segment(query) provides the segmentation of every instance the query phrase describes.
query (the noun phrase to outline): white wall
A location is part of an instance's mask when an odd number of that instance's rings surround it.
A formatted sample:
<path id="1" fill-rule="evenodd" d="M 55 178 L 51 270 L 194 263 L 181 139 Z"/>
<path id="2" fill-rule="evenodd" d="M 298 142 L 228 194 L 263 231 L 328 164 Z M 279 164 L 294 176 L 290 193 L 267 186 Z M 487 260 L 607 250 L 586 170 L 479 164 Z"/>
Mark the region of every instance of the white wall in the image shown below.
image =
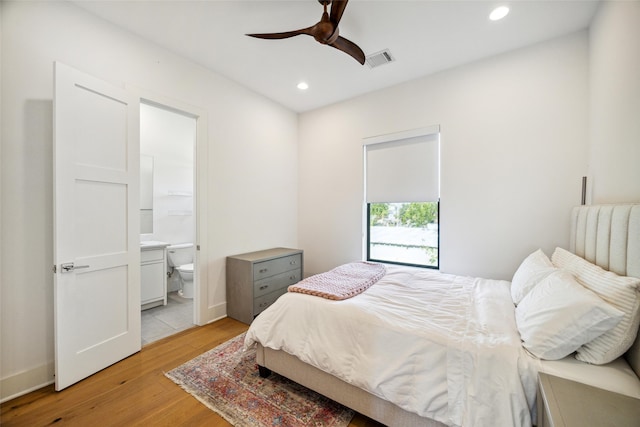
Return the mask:
<path id="1" fill-rule="evenodd" d="M 63 2 L 43 2 L 1 2 L 2 28 L 1 74 L 2 78 L 1 250 L 2 254 L 1 285 L 1 333 L 0 390 L 2 399 L 53 380 L 53 279 L 51 271 L 53 258 L 52 139 L 53 61 L 59 61 L 117 85 L 135 86 L 204 110 L 208 118 L 208 194 L 207 234 L 200 242 L 206 246 L 208 320 L 225 314 L 225 256 L 275 246 L 297 247 L 297 116 L 288 110 L 226 79 L 94 17 L 81 9 Z"/>
<path id="2" fill-rule="evenodd" d="M 567 246 L 570 207 L 580 203 L 581 176 L 586 175 L 588 127 L 588 39 L 585 31 L 426 77 L 301 115 L 299 122 L 300 139 L 299 158 L 299 244 L 305 251 L 306 274 L 324 271 L 341 263 L 362 258 L 363 156 L 361 138 L 433 125 L 441 125 L 441 271 L 509 280 L 523 258 L 538 247 L 549 253 L 558 245 Z"/>
<path id="3" fill-rule="evenodd" d="M 640 202 L 640 5 L 639 1 L 610 1 L 602 4 L 590 30 L 590 87 L 591 123 L 589 174 L 590 192 L 592 203 Z"/>

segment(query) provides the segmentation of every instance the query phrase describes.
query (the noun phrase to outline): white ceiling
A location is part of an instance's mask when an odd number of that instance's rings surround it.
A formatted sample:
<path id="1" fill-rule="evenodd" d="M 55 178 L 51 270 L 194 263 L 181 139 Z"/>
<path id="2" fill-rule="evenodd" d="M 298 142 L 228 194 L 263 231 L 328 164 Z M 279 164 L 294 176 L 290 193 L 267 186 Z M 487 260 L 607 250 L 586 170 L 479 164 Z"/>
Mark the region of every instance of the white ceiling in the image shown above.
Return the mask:
<path id="1" fill-rule="evenodd" d="M 322 16 L 322 7 L 317 0 L 272 1 L 166 0 L 76 0 L 76 4 L 90 12 L 233 80 L 297 112 L 306 111 L 476 60 L 587 28 L 597 8 L 597 0 L 496 0 L 440 0 L 350 0 L 340 24 L 340 34 L 359 45 L 367 56 L 388 48 L 396 61 L 373 69 L 361 65 L 349 56 L 333 48 L 319 44 L 313 38 L 304 35 L 282 40 L 265 40 L 246 37 L 245 33 L 289 31 L 314 25 Z M 510 14 L 501 21 L 493 22 L 487 18 L 492 8 L 503 4 L 510 5 Z M 295 85 L 303 79 L 311 86 L 305 93 L 298 90 Z"/>

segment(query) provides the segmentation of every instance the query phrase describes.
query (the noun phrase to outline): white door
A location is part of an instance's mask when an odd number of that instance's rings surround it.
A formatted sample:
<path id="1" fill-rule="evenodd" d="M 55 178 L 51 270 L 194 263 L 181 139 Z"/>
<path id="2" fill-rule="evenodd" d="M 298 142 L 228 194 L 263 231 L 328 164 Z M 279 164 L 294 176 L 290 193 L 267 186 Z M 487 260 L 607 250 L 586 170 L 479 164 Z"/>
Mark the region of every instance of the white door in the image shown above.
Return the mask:
<path id="1" fill-rule="evenodd" d="M 56 62 L 54 76 L 54 277 L 55 365 L 56 390 L 60 390 L 140 350 L 141 346 L 139 220 L 139 101 L 124 90 Z"/>

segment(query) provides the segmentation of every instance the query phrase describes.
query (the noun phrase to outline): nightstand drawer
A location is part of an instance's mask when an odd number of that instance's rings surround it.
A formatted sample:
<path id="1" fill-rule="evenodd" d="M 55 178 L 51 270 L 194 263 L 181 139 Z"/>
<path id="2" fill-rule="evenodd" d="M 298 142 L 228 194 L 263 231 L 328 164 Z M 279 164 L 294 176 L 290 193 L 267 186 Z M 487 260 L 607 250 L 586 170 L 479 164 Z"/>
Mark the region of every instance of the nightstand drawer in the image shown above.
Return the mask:
<path id="1" fill-rule="evenodd" d="M 301 262 L 302 258 L 300 254 L 296 254 L 267 261 L 256 263 L 254 268 L 253 275 L 254 280 L 258 280 L 288 271 L 301 268 Z"/>
<path id="2" fill-rule="evenodd" d="M 254 282 L 254 297 L 256 298 L 282 288 L 286 288 L 290 285 L 297 283 L 301 280 L 301 269 L 289 271 Z"/>
<path id="3" fill-rule="evenodd" d="M 275 302 L 279 297 L 287 292 L 286 287 L 281 289 L 277 290 L 266 295 L 254 299 L 254 317 L 263 311 Z"/>

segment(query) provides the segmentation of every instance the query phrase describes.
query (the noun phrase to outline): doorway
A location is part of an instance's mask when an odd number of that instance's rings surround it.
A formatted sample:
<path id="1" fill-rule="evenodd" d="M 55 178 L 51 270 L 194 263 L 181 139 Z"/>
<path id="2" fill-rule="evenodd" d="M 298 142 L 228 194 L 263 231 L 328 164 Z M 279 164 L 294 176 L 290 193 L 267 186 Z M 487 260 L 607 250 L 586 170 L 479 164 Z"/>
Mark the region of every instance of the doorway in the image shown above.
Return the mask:
<path id="1" fill-rule="evenodd" d="M 164 289 L 162 298 L 150 304 L 143 304 L 141 317 L 143 346 L 194 326 L 197 322 L 195 310 L 199 296 L 195 290 L 199 274 L 196 264 L 197 234 L 197 173 L 196 157 L 197 117 L 169 106 L 141 100 L 140 107 L 141 203 L 141 242 L 154 242 L 165 248 L 165 255 L 175 261 L 161 263 L 163 277 L 159 275 L 151 276 L 156 281 L 151 284 L 142 283 L 143 303 L 145 302 L 145 288 L 161 284 Z M 179 265 L 175 265 L 178 251 L 181 257 Z M 187 273 L 190 265 L 193 274 Z"/>

